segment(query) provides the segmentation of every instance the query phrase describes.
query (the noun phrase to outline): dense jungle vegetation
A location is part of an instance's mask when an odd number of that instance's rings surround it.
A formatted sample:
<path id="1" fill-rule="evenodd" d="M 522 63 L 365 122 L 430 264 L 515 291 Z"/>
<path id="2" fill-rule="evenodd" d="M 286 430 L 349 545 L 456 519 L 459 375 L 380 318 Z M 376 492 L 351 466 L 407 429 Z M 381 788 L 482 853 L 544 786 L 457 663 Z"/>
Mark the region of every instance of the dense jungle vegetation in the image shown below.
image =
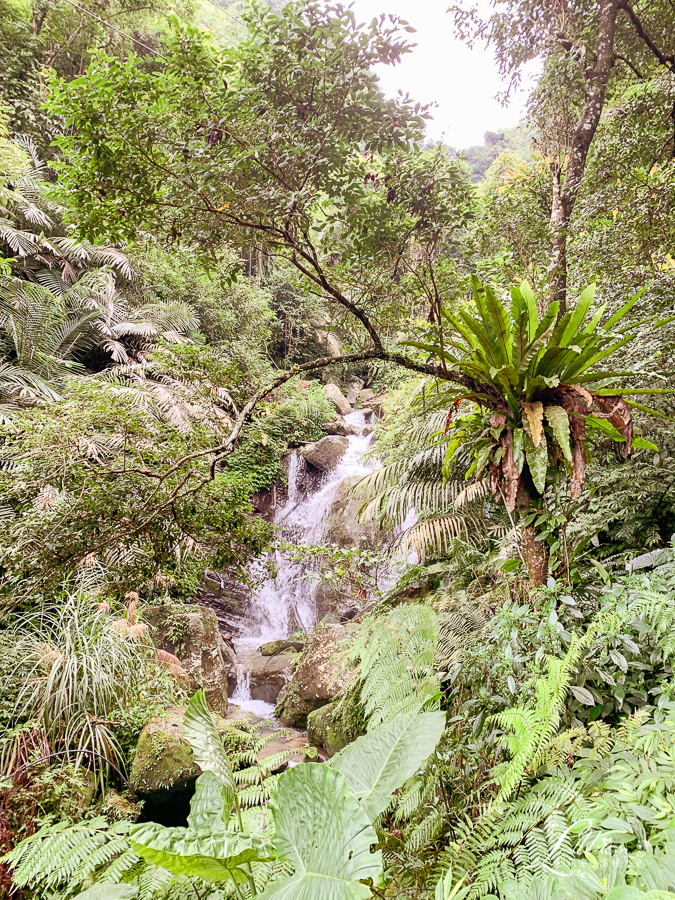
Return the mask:
<path id="1" fill-rule="evenodd" d="M 487 42 L 512 87 L 532 59 L 543 65 L 524 124 L 463 155 L 424 138 L 430 110 L 408 96 L 384 97 L 375 69 L 414 51 L 414 27 L 387 14 L 362 24 L 348 5 L 304 1 L 198 4 L 196 0 L 0 0 L 0 853 L 0 895 L 15 898 L 357 900 L 363 898 L 550 900 L 658 900 L 675 893 L 675 400 L 675 11 L 663 0 L 495 0 L 483 17 L 463 1 L 447 12 L 462 40 Z M 283 770 L 284 754 L 263 758 L 259 725 L 222 728 L 201 691 L 188 690 L 179 658 L 155 647 L 145 608 L 194 602 L 206 570 L 250 583 L 252 561 L 280 544 L 277 530 L 251 505 L 254 495 L 284 486 L 287 450 L 320 439 L 336 414 L 323 387 L 357 379 L 381 401 L 372 452 L 383 465 L 353 487 L 365 519 L 393 536 L 358 562 L 361 611 L 335 655 L 344 674 L 331 714 L 350 742 L 334 756 Z M 174 706 L 186 707 L 182 733 L 199 773 L 187 823 L 179 828 L 142 820 L 125 784 L 147 719 Z M 350 554 L 312 547 L 338 580 Z M 380 593 L 373 575 L 384 564 L 394 566 L 396 582 Z"/>

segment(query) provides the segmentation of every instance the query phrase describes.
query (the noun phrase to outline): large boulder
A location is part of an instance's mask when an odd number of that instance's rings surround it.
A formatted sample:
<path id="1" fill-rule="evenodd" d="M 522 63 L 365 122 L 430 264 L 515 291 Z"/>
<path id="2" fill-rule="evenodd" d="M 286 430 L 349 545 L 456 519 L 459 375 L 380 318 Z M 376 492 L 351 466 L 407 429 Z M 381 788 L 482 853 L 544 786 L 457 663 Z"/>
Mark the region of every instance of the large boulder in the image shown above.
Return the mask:
<path id="1" fill-rule="evenodd" d="M 243 661 L 244 670 L 250 675 L 250 691 L 252 699 L 274 704 L 282 688 L 290 681 L 292 673 L 292 664 L 295 658 L 295 652 L 292 650 L 271 656 L 264 656 L 259 653 L 250 654 Z"/>
<path id="2" fill-rule="evenodd" d="M 342 416 L 338 416 L 335 420 L 323 426 L 325 431 L 329 435 L 336 435 L 345 437 L 354 436 L 361 434 L 361 430 L 357 426 L 347 422 L 345 420 Z"/>
<path id="3" fill-rule="evenodd" d="M 340 648 L 341 641 L 347 636 L 349 626 L 331 625 L 319 628 L 308 638 L 307 649 L 305 654 L 289 682 L 280 692 L 277 701 L 277 715 L 283 725 L 305 727 L 310 713 L 326 705 L 336 694 L 344 682 L 346 677 L 336 653 Z"/>
<path id="4" fill-rule="evenodd" d="M 349 384 L 346 396 L 347 402 L 353 407 L 360 393 L 364 386 L 364 382 L 361 380 L 355 380 Z"/>
<path id="5" fill-rule="evenodd" d="M 307 737 L 310 743 L 322 748 L 328 757 L 332 757 L 351 742 L 357 736 L 351 734 L 348 725 L 340 715 L 336 713 L 335 703 L 330 703 L 310 713 L 307 717 Z"/>
<path id="6" fill-rule="evenodd" d="M 147 797 L 161 792 L 185 789 L 200 774 L 200 770 L 194 759 L 192 749 L 183 737 L 182 730 L 185 708 L 175 707 L 166 711 L 163 715 L 152 717 L 142 729 L 137 745 L 130 775 L 129 785 L 134 794 L 141 797 Z M 223 719 L 216 717 L 217 722 L 223 731 L 227 727 Z"/>
<path id="7" fill-rule="evenodd" d="M 160 606 L 146 607 L 143 611 L 143 617 L 150 627 L 152 640 L 157 649 L 164 650 L 178 657 L 189 678 L 188 688 L 191 693 L 203 687 L 210 708 L 225 715 L 227 711 L 228 695 L 228 677 L 233 678 L 234 655 L 222 639 L 218 626 L 218 621 L 213 610 L 197 605 L 164 604 Z"/>
<path id="8" fill-rule="evenodd" d="M 339 415 L 346 415 L 352 412 L 352 407 L 338 386 L 332 383 L 324 385 L 324 390 L 327 398 L 332 404 Z"/>
<path id="9" fill-rule="evenodd" d="M 346 437 L 329 435 L 314 443 L 309 444 L 305 446 L 300 450 L 300 454 L 309 464 L 322 471 L 328 471 L 336 466 L 348 448 L 349 442 Z"/>
<path id="10" fill-rule="evenodd" d="M 355 496 L 351 489 L 361 479 L 357 475 L 341 480 L 333 500 L 329 519 L 324 536 L 325 542 L 329 544 L 335 544 L 342 548 L 373 549 L 384 539 L 385 533 L 379 529 L 376 519 L 361 523 L 359 516 L 364 499 Z"/>

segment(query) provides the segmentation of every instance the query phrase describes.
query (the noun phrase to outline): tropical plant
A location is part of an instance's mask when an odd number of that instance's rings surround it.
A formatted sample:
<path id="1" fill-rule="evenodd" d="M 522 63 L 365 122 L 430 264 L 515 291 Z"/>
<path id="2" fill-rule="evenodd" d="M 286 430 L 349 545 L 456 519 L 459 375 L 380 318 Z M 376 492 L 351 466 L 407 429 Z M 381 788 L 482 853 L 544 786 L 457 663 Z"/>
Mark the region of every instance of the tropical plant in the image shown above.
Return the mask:
<path id="1" fill-rule="evenodd" d="M 146 665 L 152 665 L 142 638 L 133 640 L 115 630 L 113 619 L 97 609 L 95 602 L 87 595 L 78 592 L 66 595 L 61 603 L 51 605 L 20 618 L 14 625 L 15 644 L 12 652 L 23 674 L 13 703 L 12 724 L 30 723 L 30 727 L 38 730 L 48 755 L 54 753 L 78 764 L 86 763 L 101 781 L 111 766 L 124 767 L 123 755 L 111 724 L 116 712 L 124 705 Z M 5 743 L 2 749 L 2 767 L 10 776 L 28 761 L 22 749 L 25 742 L 24 729 L 16 729 L 13 739 Z M 16 669 L 5 678 L 15 680 Z M 10 693 L 5 683 L 2 691 Z"/>
<path id="2" fill-rule="evenodd" d="M 245 817 L 236 776 L 201 690 L 191 700 L 184 718 L 184 732 L 203 774 L 198 777 L 187 828 L 169 828 L 152 822 L 136 825 L 120 822 L 104 830 L 100 819 L 83 825 L 45 827 L 5 857 L 15 866 L 15 885 L 57 886 L 66 880 L 78 887 L 87 878 L 103 885 L 131 876 L 141 860 L 171 876 L 161 887 L 184 877 L 199 884 L 232 884 L 238 897 L 252 897 L 264 889 L 263 896 L 297 900 L 364 900 L 372 894 L 362 881 L 366 879 L 382 884 L 382 854 L 371 849 L 378 839 L 371 823 L 390 803 L 391 793 L 424 763 L 442 734 L 445 714 L 411 712 L 368 733 L 327 765 L 307 763 L 279 775 L 269 806 L 274 824 L 272 828 L 264 812 L 254 817 Z M 151 890 L 143 894 L 138 875 L 128 897 L 152 896 Z"/>
<path id="3" fill-rule="evenodd" d="M 489 494 L 488 486 L 481 483 L 468 487 L 459 476 L 448 478 L 443 465 L 451 437 L 444 433 L 444 428 L 450 409 L 424 416 L 414 424 L 405 437 L 414 446 L 422 445 L 418 452 L 383 467 L 366 476 L 353 487 L 355 497 L 365 501 L 360 513 L 362 520 L 378 519 L 379 525 L 392 527 L 399 532 L 394 542 L 394 549 L 406 557 L 414 550 L 419 560 L 448 555 L 458 539 L 479 546 L 485 544 L 488 527 L 483 503 Z M 423 385 L 411 400 L 417 407 L 422 392 L 427 385 Z M 416 522 L 409 524 L 411 513 L 415 515 Z"/>
<path id="4" fill-rule="evenodd" d="M 473 276 L 472 293 L 476 315 L 464 308 L 455 313 L 444 310 L 441 327 L 431 329 L 430 340 L 411 343 L 436 358 L 458 384 L 443 384 L 435 404 L 447 406 L 467 400 L 475 404 L 475 411 L 447 417 L 446 431 L 450 436 L 444 467 L 448 475 L 468 439 L 471 443 L 473 462 L 466 474 L 479 479 L 487 472 L 495 500 L 502 500 L 510 515 L 517 509 L 525 521 L 523 533 L 530 580 L 539 585 L 546 579 L 548 564 L 547 543 L 536 540 L 532 511 L 546 489 L 548 469 L 570 471 L 572 500 L 581 493 L 591 433 L 622 442 L 627 457 L 633 447 L 657 447 L 634 434 L 630 407 L 646 408 L 623 395 L 663 393 L 658 389 L 625 387 L 625 380 L 645 373 L 604 369 L 600 364 L 636 339 L 643 328 L 657 329 L 670 320 L 655 315 L 637 322 L 627 322 L 625 318 L 641 294 L 636 295 L 601 325 L 605 306 L 600 307 L 588 318 L 596 287 L 592 285 L 583 292 L 575 306 L 559 318 L 559 306 L 554 302 L 540 319 L 532 290 L 525 282 L 511 291 L 512 302 L 509 310 L 489 285 L 484 286 Z"/>

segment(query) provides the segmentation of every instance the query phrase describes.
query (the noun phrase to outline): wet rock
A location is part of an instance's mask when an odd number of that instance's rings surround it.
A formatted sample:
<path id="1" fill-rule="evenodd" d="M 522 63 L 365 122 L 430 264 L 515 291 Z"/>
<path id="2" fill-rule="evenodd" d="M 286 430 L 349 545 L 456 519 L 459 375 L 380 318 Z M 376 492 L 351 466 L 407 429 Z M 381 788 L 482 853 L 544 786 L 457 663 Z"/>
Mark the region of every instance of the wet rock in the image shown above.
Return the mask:
<path id="1" fill-rule="evenodd" d="M 259 649 L 260 654 L 264 657 L 274 656 L 281 653 L 288 652 L 296 653 L 302 651 L 305 646 L 305 640 L 300 640 L 280 639 L 263 644 Z"/>
<path id="2" fill-rule="evenodd" d="M 376 428 L 375 424 L 369 423 L 364 426 L 361 433 L 365 436 L 369 435 L 375 432 Z"/>
<path id="3" fill-rule="evenodd" d="M 336 714 L 334 704 L 330 703 L 325 706 L 307 715 L 307 737 L 310 742 L 322 748 L 328 757 L 333 756 L 355 739 L 356 735 L 351 735 L 346 724 L 340 715 Z"/>
<path id="4" fill-rule="evenodd" d="M 362 498 L 355 497 L 351 489 L 360 479 L 358 475 L 341 480 L 334 497 L 329 518 L 325 533 L 325 542 L 336 544 L 342 548 L 373 549 L 386 538 L 385 532 L 380 530 L 375 520 L 360 522 L 359 515 L 363 502 Z"/>
<path id="5" fill-rule="evenodd" d="M 360 392 L 357 405 L 359 409 L 368 409 L 372 411 L 377 418 L 382 418 L 385 412 L 384 405 L 388 398 L 387 394 L 376 395 L 371 389 L 365 389 Z"/>
<path id="6" fill-rule="evenodd" d="M 299 451 L 301 456 L 314 467 L 323 471 L 328 471 L 336 466 L 346 451 L 349 443 L 346 437 L 329 435 L 314 443 L 308 444 Z"/>
<path id="7" fill-rule="evenodd" d="M 364 382 L 361 380 L 356 380 L 349 384 L 346 396 L 347 402 L 353 407 L 360 393 L 364 386 Z"/>
<path id="8" fill-rule="evenodd" d="M 339 416 L 333 421 L 324 426 L 324 429 L 328 435 L 335 435 L 347 437 L 361 434 L 361 429 L 354 425 L 345 421 L 343 417 Z"/>
<path id="9" fill-rule="evenodd" d="M 330 383 L 324 386 L 324 390 L 327 398 L 333 405 L 337 412 L 341 415 L 346 415 L 352 412 L 352 407 L 338 386 L 334 384 Z"/>
<path id="10" fill-rule="evenodd" d="M 266 657 L 258 653 L 249 654 L 242 662 L 245 670 L 250 676 L 250 688 L 251 698 L 269 703 L 275 703 L 282 688 L 291 680 L 293 663 L 295 658 L 295 651 L 288 652 Z"/>
<path id="11" fill-rule="evenodd" d="M 364 389 L 359 392 L 358 398 L 358 407 L 360 408 L 366 405 L 376 397 L 376 393 L 371 389 Z"/>
<path id="12" fill-rule="evenodd" d="M 188 689 L 193 692 L 203 687 L 210 708 L 214 711 L 226 714 L 228 697 L 228 670 L 222 649 L 223 641 L 219 631 L 217 618 L 213 610 L 197 605 L 166 604 L 161 606 L 148 607 L 143 610 L 143 618 L 150 627 L 152 640 L 156 648 L 166 651 L 178 657 L 189 678 Z"/>
<path id="13" fill-rule="evenodd" d="M 338 656 L 341 641 L 347 636 L 349 626 L 330 625 L 316 630 L 308 639 L 306 652 L 288 684 L 280 692 L 277 702 L 277 715 L 283 725 L 304 727 L 309 714 L 327 704 L 335 695 L 344 682 L 345 677 Z"/>

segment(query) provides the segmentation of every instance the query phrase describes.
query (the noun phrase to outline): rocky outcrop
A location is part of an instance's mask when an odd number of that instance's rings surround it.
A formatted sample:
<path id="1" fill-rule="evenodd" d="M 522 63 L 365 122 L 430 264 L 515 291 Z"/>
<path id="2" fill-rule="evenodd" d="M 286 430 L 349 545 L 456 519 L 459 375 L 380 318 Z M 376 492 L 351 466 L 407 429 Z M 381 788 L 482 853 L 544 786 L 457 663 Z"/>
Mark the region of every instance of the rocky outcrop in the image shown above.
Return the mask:
<path id="1" fill-rule="evenodd" d="M 324 390 L 327 398 L 332 404 L 336 410 L 340 415 L 346 415 L 352 412 L 352 407 L 338 386 L 334 384 L 330 383 L 324 386 Z"/>
<path id="2" fill-rule="evenodd" d="M 141 813 L 139 805 L 118 793 L 116 790 L 112 789 L 107 792 L 101 806 L 101 813 L 107 820 L 109 824 L 120 821 L 128 821 L 134 823 L 137 821 Z"/>
<path id="3" fill-rule="evenodd" d="M 352 488 L 360 480 L 358 475 L 341 480 L 332 503 L 330 518 L 325 531 L 325 542 L 335 544 L 342 548 L 373 549 L 384 539 L 385 533 L 380 530 L 375 520 L 364 522 L 359 521 L 359 515 L 364 499 L 355 496 L 352 492 Z"/>
<path id="4" fill-rule="evenodd" d="M 349 443 L 347 438 L 339 436 L 329 435 L 314 443 L 309 444 L 305 446 L 299 451 L 301 456 L 311 465 L 322 471 L 328 471 L 336 466 L 346 451 Z"/>
<path id="5" fill-rule="evenodd" d="M 213 610 L 197 605 L 166 604 L 161 606 L 147 607 L 143 610 L 143 618 L 150 627 L 151 637 L 156 648 L 175 655 L 180 661 L 189 678 L 188 691 L 193 692 L 203 687 L 210 709 L 226 715 L 228 698 L 228 678 L 233 676 L 234 658 L 220 634 L 217 618 Z"/>
<path id="6" fill-rule="evenodd" d="M 335 703 L 330 703 L 314 711 L 307 716 L 307 739 L 313 744 L 323 749 L 328 757 L 332 757 L 354 739 L 357 735 L 351 735 L 342 717 L 335 714 Z"/>
<path id="7" fill-rule="evenodd" d="M 383 394 L 377 395 L 372 389 L 364 389 L 359 394 L 356 404 L 357 408 L 365 410 L 369 410 L 373 412 L 378 419 L 384 417 L 384 405 L 389 395 Z"/>
<path id="8" fill-rule="evenodd" d="M 244 658 L 242 662 L 244 669 L 250 676 L 250 688 L 251 698 L 269 703 L 275 703 L 282 688 L 291 680 L 293 663 L 295 658 L 295 652 L 292 650 L 271 656 L 263 656 L 259 653 L 254 653 Z"/>
<path id="9" fill-rule="evenodd" d="M 329 435 L 336 435 L 346 437 L 359 435 L 362 431 L 358 427 L 350 423 L 346 422 L 342 416 L 338 416 L 335 420 L 325 425 L 324 428 L 325 432 Z"/>
<path id="10" fill-rule="evenodd" d="M 332 625 L 319 628 L 309 637 L 306 652 L 288 684 L 281 690 L 277 702 L 277 715 L 283 725 L 305 727 L 309 714 L 327 704 L 335 695 L 343 683 L 345 677 L 337 656 L 341 642 L 347 635 L 349 626 Z"/>
<path id="11" fill-rule="evenodd" d="M 360 393 L 364 386 L 364 382 L 361 380 L 357 380 L 351 382 L 348 386 L 346 397 L 348 403 L 353 407 Z"/>

